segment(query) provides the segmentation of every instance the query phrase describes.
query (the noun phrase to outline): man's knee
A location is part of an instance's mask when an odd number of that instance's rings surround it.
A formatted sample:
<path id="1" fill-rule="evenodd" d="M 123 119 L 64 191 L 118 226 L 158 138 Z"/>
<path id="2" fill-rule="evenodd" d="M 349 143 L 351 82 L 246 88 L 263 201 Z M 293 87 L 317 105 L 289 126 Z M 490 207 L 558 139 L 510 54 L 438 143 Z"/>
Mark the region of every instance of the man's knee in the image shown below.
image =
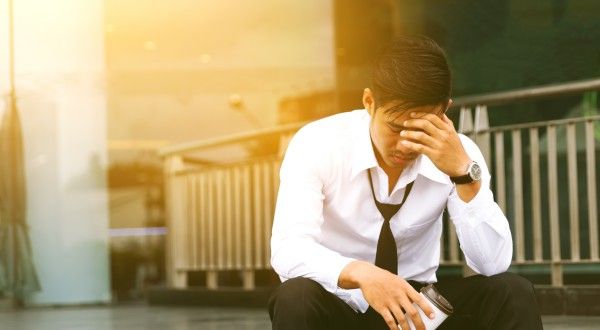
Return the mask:
<path id="1" fill-rule="evenodd" d="M 518 275 L 506 272 L 495 275 L 489 277 L 489 286 L 500 293 L 505 294 L 508 296 L 519 299 L 528 298 L 535 298 L 535 294 L 534 289 L 532 283 L 528 280 Z"/>
<path id="2" fill-rule="evenodd" d="M 518 275 L 506 272 L 497 275 L 491 276 L 488 286 L 493 287 L 497 298 L 503 298 L 502 308 L 497 315 L 497 321 L 509 328 L 522 329 L 542 329 L 542 325 L 534 289 L 532 283 L 528 280 Z"/>
<path id="3" fill-rule="evenodd" d="M 269 301 L 269 311 L 272 321 L 278 314 L 287 318 L 302 317 L 310 317 L 311 311 L 317 311 L 318 309 L 314 304 L 319 304 L 324 293 L 324 289 L 321 285 L 314 281 L 306 278 L 298 277 L 283 282 L 278 289 L 274 292 Z"/>

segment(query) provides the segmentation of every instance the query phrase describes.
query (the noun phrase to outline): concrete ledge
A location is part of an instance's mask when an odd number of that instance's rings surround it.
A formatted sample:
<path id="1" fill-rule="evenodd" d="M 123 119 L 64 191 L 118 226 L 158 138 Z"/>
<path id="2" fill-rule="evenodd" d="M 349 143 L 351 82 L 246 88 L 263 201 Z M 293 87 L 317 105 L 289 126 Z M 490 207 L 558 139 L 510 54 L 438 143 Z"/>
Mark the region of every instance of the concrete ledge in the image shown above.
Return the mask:
<path id="1" fill-rule="evenodd" d="M 217 290 L 209 290 L 205 288 L 198 288 L 176 289 L 164 287 L 154 287 L 149 290 L 147 296 L 149 304 L 154 305 L 201 306 L 224 307 L 243 307 L 266 308 L 269 297 L 275 288 L 271 287 L 259 288 L 252 291 L 246 291 L 240 288 L 221 288 Z M 535 290 L 542 315 L 600 315 L 600 285 L 570 286 L 560 288 L 544 285 L 536 285 Z"/>
<path id="2" fill-rule="evenodd" d="M 600 315 L 600 285 L 572 285 L 561 288 L 543 285 L 536 285 L 535 289 L 542 315 Z"/>
<path id="3" fill-rule="evenodd" d="M 269 297 L 275 288 L 271 287 L 265 288 L 258 288 L 251 291 L 247 291 L 240 288 L 220 288 L 216 290 L 211 290 L 204 288 L 194 288 L 178 289 L 163 287 L 155 287 L 148 290 L 147 295 L 148 303 L 151 305 L 201 306 L 224 307 L 245 307 L 266 308 Z"/>

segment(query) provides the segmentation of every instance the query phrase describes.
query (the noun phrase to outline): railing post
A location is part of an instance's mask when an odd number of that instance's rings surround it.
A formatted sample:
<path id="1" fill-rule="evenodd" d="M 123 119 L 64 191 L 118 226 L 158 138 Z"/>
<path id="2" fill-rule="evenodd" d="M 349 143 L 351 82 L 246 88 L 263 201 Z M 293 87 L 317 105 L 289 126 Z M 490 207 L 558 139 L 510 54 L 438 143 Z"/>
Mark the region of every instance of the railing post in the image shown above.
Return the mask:
<path id="1" fill-rule="evenodd" d="M 487 107 L 486 105 L 479 105 L 475 107 L 474 141 L 479 147 L 484 157 L 486 163 L 489 167 L 491 164 L 491 140 L 490 133 L 486 131 L 490 128 L 489 123 Z M 486 132 L 479 133 L 484 130 Z"/>
<path id="2" fill-rule="evenodd" d="M 253 258 L 252 237 L 252 232 L 253 228 L 252 223 L 252 204 L 251 181 L 251 165 L 244 166 L 242 173 L 242 198 L 244 207 L 242 212 L 243 222 L 243 242 L 244 240 L 243 246 L 244 254 L 242 259 L 243 261 L 243 284 L 245 289 L 250 290 L 254 288 L 255 282 Z"/>
<path id="3" fill-rule="evenodd" d="M 579 211 L 578 185 L 577 156 L 576 129 L 575 124 L 567 124 L 567 159 L 568 181 L 569 209 L 570 234 L 571 244 L 571 261 L 579 261 L 580 259 Z"/>
<path id="4" fill-rule="evenodd" d="M 531 187 L 532 226 L 534 250 L 534 262 L 542 262 L 543 258 L 543 248 L 542 225 L 542 208 L 541 195 L 540 160 L 539 129 L 537 127 L 529 129 L 530 153 L 530 173 L 531 179 L 530 183 Z"/>
<path id="5" fill-rule="evenodd" d="M 518 262 L 523 262 L 525 259 L 525 237 L 524 216 L 523 191 L 522 151 L 521 134 L 521 129 L 514 129 L 511 131 L 512 147 L 512 194 L 514 229 L 514 234 L 513 232 L 516 260 Z"/>
<path id="6" fill-rule="evenodd" d="M 506 191 L 505 174 L 504 151 L 504 135 L 502 131 L 494 132 L 495 156 L 495 170 L 496 194 L 496 199 L 497 203 L 503 212 L 506 213 Z"/>
<path id="7" fill-rule="evenodd" d="M 185 233 L 182 229 L 185 221 L 185 207 L 186 195 L 185 182 L 177 182 L 176 173 L 184 168 L 182 157 L 178 156 L 170 156 L 165 159 L 164 167 L 165 181 L 166 223 L 167 227 L 166 244 L 166 252 L 165 256 L 166 262 L 166 279 L 169 286 L 177 288 L 182 288 L 187 286 L 187 272 L 178 270 L 178 268 L 185 264 Z"/>
<path id="8" fill-rule="evenodd" d="M 549 211 L 550 230 L 551 242 L 551 270 L 552 286 L 563 286 L 563 276 L 561 258 L 560 233 L 558 200 L 559 202 L 558 187 L 557 151 L 556 126 L 549 126 L 547 130 L 547 140 L 548 144 L 547 148 L 548 166 L 548 189 Z"/>
<path id="9" fill-rule="evenodd" d="M 462 107 L 460 110 L 459 117 L 458 132 L 461 133 L 465 134 L 471 137 L 471 135 L 473 131 L 473 121 L 472 116 L 471 109 L 466 107 Z"/>
<path id="10" fill-rule="evenodd" d="M 587 197 L 588 211 L 588 224 L 590 240 L 590 259 L 597 262 L 599 259 L 598 224 L 598 211 L 596 187 L 597 185 L 595 163 L 596 165 L 595 150 L 594 125 L 594 121 L 587 121 L 585 124 L 586 148 Z"/>
<path id="11" fill-rule="evenodd" d="M 218 219 L 218 215 L 220 211 L 217 205 L 218 196 L 216 187 L 218 186 L 217 173 L 214 169 L 207 172 L 208 185 L 207 198 L 208 201 L 206 222 L 207 252 L 208 257 L 207 261 L 206 276 L 206 287 L 209 289 L 218 289 L 218 271 L 217 271 L 219 262 L 218 255 L 217 242 L 223 238 L 217 236 L 217 223 L 222 219 Z"/>

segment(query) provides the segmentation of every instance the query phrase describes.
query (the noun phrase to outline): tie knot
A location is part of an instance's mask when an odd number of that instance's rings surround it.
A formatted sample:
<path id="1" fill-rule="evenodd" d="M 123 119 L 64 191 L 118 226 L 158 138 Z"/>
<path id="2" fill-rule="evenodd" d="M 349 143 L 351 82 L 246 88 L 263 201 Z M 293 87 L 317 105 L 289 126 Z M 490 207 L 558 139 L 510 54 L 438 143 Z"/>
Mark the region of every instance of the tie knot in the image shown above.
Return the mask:
<path id="1" fill-rule="evenodd" d="M 393 216 L 397 213 L 402 205 L 403 204 L 387 204 L 376 201 L 376 205 L 379 211 L 384 218 L 385 220 L 389 222 Z"/>

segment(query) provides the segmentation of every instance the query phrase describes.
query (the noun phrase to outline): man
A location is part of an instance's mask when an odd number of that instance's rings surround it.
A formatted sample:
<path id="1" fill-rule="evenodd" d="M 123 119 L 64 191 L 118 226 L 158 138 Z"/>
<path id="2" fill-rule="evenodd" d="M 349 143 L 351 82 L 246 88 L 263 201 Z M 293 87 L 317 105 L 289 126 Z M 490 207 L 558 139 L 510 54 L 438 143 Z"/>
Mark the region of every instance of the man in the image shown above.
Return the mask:
<path id="1" fill-rule="evenodd" d="M 274 329 L 409 329 L 408 318 L 420 329 L 424 329 L 417 307 L 431 318 L 438 317 L 430 305 L 417 291 L 423 286 L 437 281 L 435 273 L 439 265 L 443 210 L 447 208 L 468 264 L 478 275 L 450 282 L 437 282 L 435 286 L 454 307 L 454 313 L 438 329 L 542 329 L 532 285 L 526 279 L 505 272 L 510 265 L 512 254 L 512 240 L 507 219 L 494 201 L 490 187 L 490 175 L 480 150 L 470 139 L 457 133 L 445 113 L 450 106 L 451 77 L 445 53 L 434 41 L 423 37 L 396 39 L 375 61 L 372 77 L 372 87 L 364 89 L 363 102 L 365 109 L 339 114 L 308 124 L 297 133 L 289 144 L 280 172 L 281 179 L 272 234 L 272 266 L 284 282 L 271 297 L 268 307 Z"/>

